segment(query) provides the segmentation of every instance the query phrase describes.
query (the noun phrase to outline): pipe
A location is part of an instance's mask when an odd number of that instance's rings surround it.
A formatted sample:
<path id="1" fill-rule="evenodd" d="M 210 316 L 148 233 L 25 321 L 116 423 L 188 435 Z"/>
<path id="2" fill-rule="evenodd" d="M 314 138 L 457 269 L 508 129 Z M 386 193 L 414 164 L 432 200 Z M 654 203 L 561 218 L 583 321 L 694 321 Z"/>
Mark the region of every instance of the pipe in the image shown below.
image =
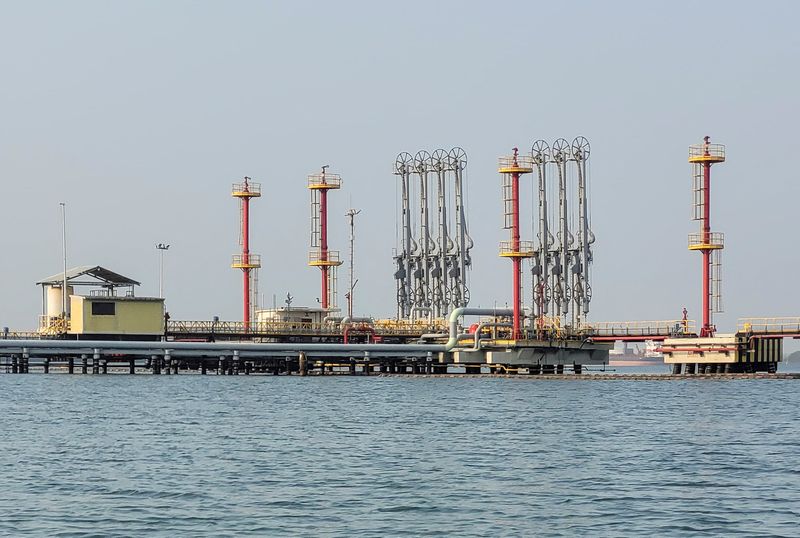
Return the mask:
<path id="1" fill-rule="evenodd" d="M 503 322 L 481 322 L 477 327 L 475 332 L 459 336 L 468 336 L 474 341 L 472 349 L 464 349 L 459 351 L 472 352 L 481 351 L 480 341 L 481 342 L 480 334 L 483 328 L 488 327 L 509 327 L 513 328 L 513 323 Z"/>
<path id="2" fill-rule="evenodd" d="M 417 313 L 423 313 L 428 314 L 429 317 L 432 313 L 432 309 L 430 307 L 420 306 L 416 306 L 411 309 L 411 320 L 422 319 L 416 316 Z"/>
<path id="3" fill-rule="evenodd" d="M 154 341 L 144 342 L 124 341 L 26 340 L 8 341 L 8 345 L 0 345 L 0 353 L 24 353 L 31 349 L 47 349 L 56 352 L 67 350 L 90 353 L 96 350 L 109 348 L 124 351 L 150 352 L 179 351 L 213 351 L 231 354 L 235 351 L 244 352 L 280 352 L 285 353 L 308 352 L 385 352 L 389 353 L 400 352 L 449 352 L 459 343 L 458 322 L 459 318 L 466 315 L 488 315 L 509 317 L 514 313 L 508 309 L 480 308 L 461 307 L 453 310 L 449 317 L 449 338 L 446 344 L 339 344 L 313 343 L 262 343 L 240 342 L 176 342 Z"/>
<path id="4" fill-rule="evenodd" d="M 356 317 L 346 316 L 340 320 L 340 325 L 344 326 L 353 323 L 365 323 L 374 324 L 374 318 L 370 317 Z"/>

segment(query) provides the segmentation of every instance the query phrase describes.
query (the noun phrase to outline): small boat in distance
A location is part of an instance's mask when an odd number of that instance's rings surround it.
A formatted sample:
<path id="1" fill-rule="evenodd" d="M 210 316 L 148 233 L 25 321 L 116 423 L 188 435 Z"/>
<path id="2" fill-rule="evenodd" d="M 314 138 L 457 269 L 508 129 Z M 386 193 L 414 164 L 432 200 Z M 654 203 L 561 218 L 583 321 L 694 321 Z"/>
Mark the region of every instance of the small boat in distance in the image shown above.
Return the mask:
<path id="1" fill-rule="evenodd" d="M 648 366 L 664 364 L 663 359 L 663 354 L 658 351 L 658 344 L 654 341 L 648 339 L 643 346 L 637 343 L 633 344 L 626 342 L 616 342 L 614 348 L 609 351 L 609 366 Z"/>

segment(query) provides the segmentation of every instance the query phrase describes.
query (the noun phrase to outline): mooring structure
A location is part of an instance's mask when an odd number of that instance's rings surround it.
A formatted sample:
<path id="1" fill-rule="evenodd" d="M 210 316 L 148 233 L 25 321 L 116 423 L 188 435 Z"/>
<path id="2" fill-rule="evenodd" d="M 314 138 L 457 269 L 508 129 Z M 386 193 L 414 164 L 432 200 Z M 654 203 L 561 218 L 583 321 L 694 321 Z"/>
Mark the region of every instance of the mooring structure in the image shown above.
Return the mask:
<path id="1" fill-rule="evenodd" d="M 242 271 L 243 277 L 243 318 L 244 326 L 248 328 L 257 307 L 258 291 L 258 270 L 261 266 L 261 255 L 250 253 L 250 200 L 261 196 L 261 184 L 251 182 L 251 177 L 244 177 L 243 182 L 233 184 L 231 195 L 239 200 L 240 212 L 240 228 L 239 243 L 241 247 L 241 253 L 233 256 L 231 267 Z"/>

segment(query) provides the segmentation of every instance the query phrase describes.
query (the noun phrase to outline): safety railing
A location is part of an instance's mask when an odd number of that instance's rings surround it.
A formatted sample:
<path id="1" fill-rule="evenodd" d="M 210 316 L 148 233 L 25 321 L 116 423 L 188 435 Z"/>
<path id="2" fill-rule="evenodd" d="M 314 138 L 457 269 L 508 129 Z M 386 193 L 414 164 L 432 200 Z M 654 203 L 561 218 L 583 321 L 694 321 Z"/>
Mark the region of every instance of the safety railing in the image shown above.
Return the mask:
<path id="1" fill-rule="evenodd" d="M 309 188 L 320 188 L 325 185 L 328 188 L 340 188 L 342 183 L 340 175 L 327 173 L 325 174 L 317 174 L 309 175 L 307 179 Z"/>
<path id="2" fill-rule="evenodd" d="M 498 159 L 498 167 L 500 170 L 505 169 L 515 169 L 513 168 L 529 169 L 533 169 L 533 160 L 531 156 L 527 155 L 517 155 L 515 156 L 511 155 L 509 156 L 503 156 Z"/>
<path id="3" fill-rule="evenodd" d="M 10 330 L 6 331 L 4 330 L 0 332 L 0 340 L 16 340 L 39 339 L 42 337 L 42 333 L 38 332 Z"/>
<path id="4" fill-rule="evenodd" d="M 70 321 L 60 316 L 55 316 L 39 315 L 39 334 L 55 335 L 67 333 L 70 328 Z"/>
<path id="5" fill-rule="evenodd" d="M 261 267 L 261 256 L 258 254 L 251 254 L 245 255 L 237 254 L 232 256 L 232 266 L 253 267 Z"/>
<path id="6" fill-rule="evenodd" d="M 295 321 L 271 321 L 246 323 L 239 321 L 178 320 L 168 320 L 167 325 L 167 333 L 172 334 L 189 335 L 193 334 L 202 335 L 257 335 L 270 336 L 293 335 L 342 335 L 343 326 L 339 323 L 319 323 Z M 422 334 L 440 332 L 446 335 L 448 328 L 447 322 L 442 321 L 428 321 L 420 322 L 379 320 L 371 324 L 358 324 L 371 326 L 377 336 L 418 336 Z"/>
<path id="7" fill-rule="evenodd" d="M 721 158 L 725 159 L 725 146 L 721 144 L 698 144 L 689 146 L 689 159 L 706 156 Z"/>
<path id="8" fill-rule="evenodd" d="M 724 248 L 724 234 L 720 232 L 715 232 L 706 234 L 702 232 L 694 232 L 689 234 L 688 239 L 688 247 L 690 248 L 708 245 L 717 248 Z"/>
<path id="9" fill-rule="evenodd" d="M 261 195 L 261 183 L 256 183 L 248 182 L 247 184 L 243 183 L 236 183 L 232 184 L 232 195 L 239 196 L 248 194 Z"/>
<path id="10" fill-rule="evenodd" d="M 509 240 L 505 240 L 500 242 L 499 252 L 500 256 L 514 256 L 529 257 L 533 255 L 534 251 L 534 245 L 533 241 L 519 241 L 517 246 L 515 248 L 514 242 Z"/>
<path id="11" fill-rule="evenodd" d="M 308 258 L 308 262 L 311 263 L 329 262 L 331 264 L 340 264 L 340 252 L 337 250 L 328 250 L 324 257 L 323 254 L 320 250 L 313 250 L 309 252 Z"/>
<path id="12" fill-rule="evenodd" d="M 792 335 L 796 334 L 800 335 L 800 317 L 767 317 L 763 318 L 742 318 L 738 320 L 737 327 L 737 331 L 745 333 L 772 334 L 783 334 Z"/>
<path id="13" fill-rule="evenodd" d="M 617 336 L 621 337 L 630 336 L 640 337 L 653 336 L 687 335 L 696 333 L 696 324 L 694 320 L 681 320 L 630 321 L 608 322 L 594 322 L 581 324 L 579 328 L 585 334 L 599 336 Z"/>

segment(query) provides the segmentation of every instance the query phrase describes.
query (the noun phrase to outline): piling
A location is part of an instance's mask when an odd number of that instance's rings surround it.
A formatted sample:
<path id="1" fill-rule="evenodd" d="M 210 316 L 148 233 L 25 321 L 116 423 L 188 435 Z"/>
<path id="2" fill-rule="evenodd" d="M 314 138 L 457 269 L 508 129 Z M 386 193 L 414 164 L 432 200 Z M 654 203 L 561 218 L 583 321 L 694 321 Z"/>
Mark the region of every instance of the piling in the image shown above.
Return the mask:
<path id="1" fill-rule="evenodd" d="M 99 350 L 95 349 L 93 354 L 92 361 L 92 374 L 94 375 L 99 373 L 99 365 L 100 355 Z"/>
<path id="2" fill-rule="evenodd" d="M 307 358 L 306 354 L 301 352 L 299 355 L 299 372 L 301 376 L 307 376 L 308 372 L 308 367 Z"/>
<path id="3" fill-rule="evenodd" d="M 135 375 L 135 360 L 132 356 L 129 360 L 129 374 L 133 375 L 134 373 Z"/>
<path id="4" fill-rule="evenodd" d="M 81 373 L 85 375 L 85 373 L 86 375 L 88 370 L 87 363 L 87 355 L 83 354 L 85 355 L 81 355 Z"/>
<path id="5" fill-rule="evenodd" d="M 45 374 L 48 374 L 49 372 L 50 361 L 49 357 L 45 357 L 43 360 L 43 369 Z"/>
<path id="6" fill-rule="evenodd" d="M 74 374 L 74 357 L 69 357 L 68 360 L 68 374 Z"/>
<path id="7" fill-rule="evenodd" d="M 201 359 L 200 362 L 200 367 L 201 375 L 206 375 L 207 373 L 207 368 L 206 361 L 203 359 Z"/>

